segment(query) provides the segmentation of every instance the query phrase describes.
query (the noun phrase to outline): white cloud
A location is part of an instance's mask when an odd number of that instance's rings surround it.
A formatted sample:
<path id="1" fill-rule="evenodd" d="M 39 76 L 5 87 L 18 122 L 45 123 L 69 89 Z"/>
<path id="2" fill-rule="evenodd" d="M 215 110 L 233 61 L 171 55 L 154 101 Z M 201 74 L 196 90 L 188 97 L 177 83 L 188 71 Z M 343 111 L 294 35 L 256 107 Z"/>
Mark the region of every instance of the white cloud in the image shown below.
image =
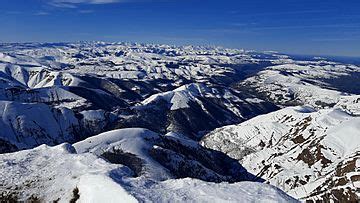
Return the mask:
<path id="1" fill-rule="evenodd" d="M 49 13 L 48 12 L 40 11 L 38 13 L 37 11 L 34 15 L 38 16 L 42 16 L 49 15 Z"/>
<path id="2" fill-rule="evenodd" d="M 119 0 L 52 0 L 53 3 L 64 3 L 77 4 L 81 3 L 88 4 L 100 4 L 115 3 L 121 1 Z"/>
<path id="3" fill-rule="evenodd" d="M 66 8 L 78 8 L 81 4 L 85 5 L 86 4 L 98 5 L 103 4 L 122 3 L 141 2 L 152 2 L 157 1 L 162 2 L 173 1 L 171 0 L 43 0 L 41 1 L 45 2 L 50 5 L 55 7 Z"/>
<path id="4" fill-rule="evenodd" d="M 123 1 L 121 0 L 52 0 L 48 3 L 51 5 L 56 7 L 71 8 L 75 8 L 77 7 L 76 4 L 104 4 L 117 3 Z"/>

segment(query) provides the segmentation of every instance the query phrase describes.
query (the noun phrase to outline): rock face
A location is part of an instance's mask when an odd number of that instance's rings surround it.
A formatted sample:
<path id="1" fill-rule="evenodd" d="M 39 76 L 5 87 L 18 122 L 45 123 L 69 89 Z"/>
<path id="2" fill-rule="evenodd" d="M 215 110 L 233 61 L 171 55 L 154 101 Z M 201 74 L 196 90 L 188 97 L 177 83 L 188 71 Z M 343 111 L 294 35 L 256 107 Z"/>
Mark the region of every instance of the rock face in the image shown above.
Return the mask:
<path id="1" fill-rule="evenodd" d="M 233 158 L 238 159 L 243 166 L 252 173 L 283 189 L 291 195 L 304 200 L 316 200 L 359 201 L 359 182 L 358 177 L 360 173 L 359 163 L 360 143 L 360 118 L 354 115 L 358 114 L 355 107 L 356 97 L 344 97 L 342 102 L 333 108 L 316 111 L 308 107 L 290 107 L 251 119 L 238 125 L 228 126 L 217 129 L 205 136 L 201 142 L 206 147 L 224 152 Z M 352 114 L 347 113 L 352 109 Z"/>

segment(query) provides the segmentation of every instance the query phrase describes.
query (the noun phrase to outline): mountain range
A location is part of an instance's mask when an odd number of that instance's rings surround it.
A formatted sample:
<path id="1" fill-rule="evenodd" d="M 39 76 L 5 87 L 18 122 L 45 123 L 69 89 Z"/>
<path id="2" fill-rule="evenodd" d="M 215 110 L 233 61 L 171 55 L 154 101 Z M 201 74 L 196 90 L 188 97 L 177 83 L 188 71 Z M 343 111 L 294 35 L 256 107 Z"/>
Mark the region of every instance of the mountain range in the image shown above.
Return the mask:
<path id="1" fill-rule="evenodd" d="M 261 52 L 215 47 L 185 46 L 127 43 L 83 42 L 79 43 L 0 43 L 0 201 L 110 202 L 171 202 L 175 201 L 202 202 L 296 202 L 301 201 L 358 202 L 360 194 L 360 67 L 354 62 L 321 57 L 299 57 L 271 51 Z"/>

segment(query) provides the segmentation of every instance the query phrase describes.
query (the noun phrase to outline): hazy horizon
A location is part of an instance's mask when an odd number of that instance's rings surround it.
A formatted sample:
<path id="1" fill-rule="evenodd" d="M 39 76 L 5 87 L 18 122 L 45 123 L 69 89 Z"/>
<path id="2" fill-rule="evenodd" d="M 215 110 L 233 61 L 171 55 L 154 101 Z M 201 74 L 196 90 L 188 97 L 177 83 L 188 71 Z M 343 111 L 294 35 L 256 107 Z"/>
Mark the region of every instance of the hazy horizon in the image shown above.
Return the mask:
<path id="1" fill-rule="evenodd" d="M 245 1 L 226 0 L 221 2 L 212 0 L 204 2 L 197 0 L 186 0 L 182 1 L 174 0 L 52 0 L 48 1 L 40 0 L 4 0 L 0 12 L 0 22 L 4 28 L 0 30 L 0 42 L 67 42 L 86 41 L 131 42 L 182 45 L 206 45 L 259 51 L 270 50 L 288 54 L 307 55 L 360 57 L 360 14 L 356 11 L 360 6 L 360 2 L 350 1 L 329 0 L 325 3 L 306 0 L 291 0 L 267 1 L 263 0 Z"/>

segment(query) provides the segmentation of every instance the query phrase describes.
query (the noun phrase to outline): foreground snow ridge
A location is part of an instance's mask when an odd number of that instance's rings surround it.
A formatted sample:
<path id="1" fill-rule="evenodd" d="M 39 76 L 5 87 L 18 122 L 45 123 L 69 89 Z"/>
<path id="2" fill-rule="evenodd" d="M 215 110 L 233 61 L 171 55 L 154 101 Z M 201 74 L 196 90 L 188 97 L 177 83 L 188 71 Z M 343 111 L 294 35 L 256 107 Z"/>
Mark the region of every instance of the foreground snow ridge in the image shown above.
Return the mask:
<path id="1" fill-rule="evenodd" d="M 146 174 L 135 177 L 133 171 L 121 164 L 111 164 L 98 156 L 98 150 L 117 145 L 126 145 L 122 148 L 140 152 L 144 146 L 134 145 L 126 137 L 133 137 L 139 139 L 144 138 L 149 139 L 157 134 L 145 129 L 124 129 L 108 132 L 73 145 L 63 144 L 53 147 L 43 145 L 33 149 L 7 154 L 0 155 L 0 178 L 2 194 L 2 199 L 12 201 L 38 200 L 48 202 L 52 201 L 65 202 L 73 201 L 80 202 L 176 202 L 184 201 L 189 202 L 290 202 L 296 202 L 296 200 L 276 188 L 267 184 L 251 182 L 225 183 L 211 183 L 191 178 L 159 180 L 151 174 Z M 155 162 L 149 162 L 151 167 L 158 167 Z"/>

